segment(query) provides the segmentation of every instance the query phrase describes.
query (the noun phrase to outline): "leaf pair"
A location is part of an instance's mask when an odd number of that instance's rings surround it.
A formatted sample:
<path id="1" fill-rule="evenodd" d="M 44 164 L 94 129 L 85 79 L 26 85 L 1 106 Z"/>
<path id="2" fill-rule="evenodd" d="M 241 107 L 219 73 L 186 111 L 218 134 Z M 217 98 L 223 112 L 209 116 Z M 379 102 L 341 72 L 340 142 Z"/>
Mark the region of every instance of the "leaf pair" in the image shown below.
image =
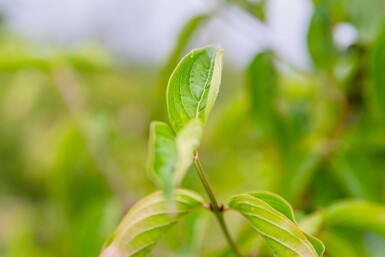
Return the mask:
<path id="1" fill-rule="evenodd" d="M 284 199 L 277 195 L 267 192 L 259 192 L 243 194 L 233 197 L 230 202 L 229 206 L 243 215 L 250 221 L 255 230 L 260 233 L 276 256 L 281 257 L 290 257 L 294 256 L 305 257 L 321 257 L 326 249 L 321 241 L 301 230 L 295 220 L 292 208 Z"/>
<path id="2" fill-rule="evenodd" d="M 169 118 L 176 135 L 166 123 L 162 122 L 153 122 L 150 129 L 149 152 L 148 163 L 149 169 L 152 175 L 165 191 L 166 195 L 170 196 L 172 189 L 180 184 L 188 169 L 192 163 L 194 152 L 199 145 L 201 140 L 203 127 L 212 108 L 216 99 L 218 93 L 221 80 L 222 64 L 222 59 L 223 51 L 217 47 L 211 46 L 193 50 L 182 59 L 172 74 L 169 81 L 167 91 L 167 103 Z"/>

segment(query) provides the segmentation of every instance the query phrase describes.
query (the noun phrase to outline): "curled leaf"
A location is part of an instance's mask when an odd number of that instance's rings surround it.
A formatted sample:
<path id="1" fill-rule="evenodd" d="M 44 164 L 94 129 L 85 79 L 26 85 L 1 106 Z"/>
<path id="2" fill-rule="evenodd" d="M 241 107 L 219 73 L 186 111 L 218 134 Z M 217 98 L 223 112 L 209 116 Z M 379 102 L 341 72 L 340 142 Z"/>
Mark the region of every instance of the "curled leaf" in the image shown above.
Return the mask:
<path id="1" fill-rule="evenodd" d="M 181 131 L 191 120 L 196 118 L 200 119 L 203 125 L 204 125 L 217 97 L 221 81 L 222 63 L 223 50 L 217 47 L 210 46 L 193 50 L 183 58 L 174 71 L 171 76 L 168 84 L 167 95 L 167 103 L 169 119 L 174 130 L 177 132 Z"/>

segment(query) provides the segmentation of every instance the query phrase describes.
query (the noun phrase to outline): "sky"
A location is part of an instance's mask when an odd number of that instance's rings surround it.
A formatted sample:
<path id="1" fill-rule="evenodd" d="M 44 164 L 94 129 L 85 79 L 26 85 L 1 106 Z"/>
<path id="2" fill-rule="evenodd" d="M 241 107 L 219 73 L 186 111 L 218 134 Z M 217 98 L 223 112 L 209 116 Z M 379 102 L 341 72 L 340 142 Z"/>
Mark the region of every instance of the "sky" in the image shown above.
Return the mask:
<path id="1" fill-rule="evenodd" d="M 215 1 L 203 0 L 144 0 L 140 1 L 132 0 L 63 0 L 59 1 L 45 0 L 0 0 L 0 9 L 5 15 L 7 24 L 18 33 L 32 40 L 72 45 L 97 41 L 122 54 L 133 60 L 140 62 L 149 62 L 161 65 L 166 59 L 173 47 L 178 32 L 186 21 L 195 15 L 204 13 L 213 8 Z M 196 47 L 211 43 L 219 43 L 225 50 L 227 60 L 237 66 L 244 67 L 258 51 L 267 47 L 275 49 L 285 58 L 303 68 L 308 67 L 310 63 L 306 46 L 306 35 L 309 21 L 312 11 L 312 5 L 310 0 L 269 0 L 266 9 L 268 18 L 265 23 L 261 23 L 237 7 L 222 8 L 217 18 L 213 19 L 204 30 L 199 31 L 192 46 Z"/>

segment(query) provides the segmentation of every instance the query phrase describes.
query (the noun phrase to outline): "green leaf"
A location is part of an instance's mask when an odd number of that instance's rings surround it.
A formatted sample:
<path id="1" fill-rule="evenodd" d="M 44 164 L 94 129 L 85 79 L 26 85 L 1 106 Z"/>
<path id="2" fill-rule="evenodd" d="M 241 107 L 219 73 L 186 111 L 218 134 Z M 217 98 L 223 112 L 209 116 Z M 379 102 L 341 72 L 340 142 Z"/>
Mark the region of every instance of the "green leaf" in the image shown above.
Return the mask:
<path id="1" fill-rule="evenodd" d="M 199 119 L 193 119 L 176 137 L 169 126 L 165 123 L 156 121 L 151 123 L 150 128 L 149 150 L 148 157 L 148 167 L 151 175 L 155 180 L 163 189 L 167 198 L 171 197 L 172 188 L 179 186 L 193 161 L 194 152 L 199 145 L 202 134 L 202 125 Z"/>
<path id="2" fill-rule="evenodd" d="M 380 116 L 385 121 L 385 78 L 384 74 L 385 60 L 385 24 L 381 33 L 376 43 L 373 52 L 372 63 L 373 86 L 371 95 L 373 98 L 373 100 Z"/>
<path id="3" fill-rule="evenodd" d="M 178 134 L 176 138 L 176 142 L 178 155 L 178 160 L 176 164 L 175 171 L 173 178 L 175 185 L 179 185 L 184 177 L 187 171 L 191 165 L 193 161 L 194 152 L 200 144 L 201 136 L 202 138 L 203 127 L 201 121 L 198 119 L 194 119 L 182 130 Z"/>
<path id="4" fill-rule="evenodd" d="M 346 201 L 335 204 L 331 206 L 327 209 L 325 218 L 326 226 L 340 226 L 375 232 L 382 235 L 385 235 L 385 207 L 379 204 L 362 201 L 354 200 L 356 201 Z"/>
<path id="5" fill-rule="evenodd" d="M 181 60 L 171 76 L 168 84 L 167 95 L 167 103 L 169 119 L 174 130 L 177 132 L 181 131 L 191 120 L 196 118 L 200 119 L 203 125 L 204 125 L 216 99 L 219 89 L 221 80 L 222 64 L 223 50 L 217 47 L 210 46 L 193 50 Z"/>
<path id="6" fill-rule="evenodd" d="M 274 139 L 278 136 L 277 131 L 275 102 L 276 98 L 276 92 L 278 87 L 277 74 L 273 59 L 273 56 L 271 52 L 262 52 L 255 57 L 249 66 L 247 71 L 247 75 L 253 112 L 259 125 L 262 127 L 264 133 Z"/>
<path id="7" fill-rule="evenodd" d="M 175 167 L 178 160 L 178 155 L 177 146 L 175 140 L 175 136 L 173 132 L 169 126 L 165 122 L 153 121 L 150 126 L 150 132 L 148 152 L 148 167 L 150 174 L 155 180 L 163 189 L 167 197 L 171 197 L 171 194 L 173 186 L 172 182 L 173 180 L 173 175 L 175 172 Z"/>
<path id="8" fill-rule="evenodd" d="M 145 198 L 136 204 L 126 215 L 110 239 L 108 239 L 100 257 L 142 257 L 147 256 L 166 232 L 183 217 L 196 208 L 202 206 L 203 202 L 202 198 L 195 193 L 184 190 L 175 190 L 173 201 L 175 208 L 173 209 L 167 208 L 166 200 L 162 192 L 156 192 Z"/>
<path id="9" fill-rule="evenodd" d="M 180 58 L 191 38 L 198 29 L 208 20 L 210 16 L 205 14 L 203 15 L 199 15 L 194 17 L 187 22 L 184 26 L 179 33 L 177 41 L 175 46 L 164 68 L 161 72 L 159 80 L 159 93 L 163 99 L 166 86 L 170 76 L 175 66 L 177 65 Z"/>
<path id="10" fill-rule="evenodd" d="M 324 251 L 324 247 L 321 241 L 303 232 L 298 226 L 294 218 L 293 211 L 289 204 L 282 198 L 271 193 L 265 192 L 254 192 L 256 193 L 243 194 L 233 197 L 230 202 L 229 206 L 239 212 L 249 220 L 254 228 L 260 233 L 276 256 L 280 257 L 293 256 L 313 256 L 315 257 L 322 256 Z"/>
<path id="11" fill-rule="evenodd" d="M 322 69 L 330 71 L 333 67 L 332 66 L 335 58 L 335 54 L 336 50 L 334 45 L 332 31 L 332 17 L 330 9 L 327 3 L 321 3 L 317 5 L 316 4 L 312 18 L 310 22 L 308 34 L 308 46 L 310 55 L 316 67 Z"/>

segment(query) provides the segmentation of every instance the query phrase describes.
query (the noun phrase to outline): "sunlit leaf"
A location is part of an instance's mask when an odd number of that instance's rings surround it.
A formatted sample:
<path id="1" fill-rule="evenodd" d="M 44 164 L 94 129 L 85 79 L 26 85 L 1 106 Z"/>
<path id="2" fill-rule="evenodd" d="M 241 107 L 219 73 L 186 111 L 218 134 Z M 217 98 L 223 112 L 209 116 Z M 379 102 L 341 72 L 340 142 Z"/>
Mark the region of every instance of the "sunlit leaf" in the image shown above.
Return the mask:
<path id="1" fill-rule="evenodd" d="M 306 234 L 299 228 L 294 219 L 293 212 L 289 204 L 282 198 L 271 193 L 261 192 L 255 192 L 257 193 L 243 194 L 233 197 L 230 202 L 229 206 L 239 212 L 249 220 L 254 228 L 260 233 L 276 256 L 280 257 L 293 256 L 313 256 L 315 257 L 322 256 L 324 249 L 322 242 L 315 238 Z"/>
<path id="2" fill-rule="evenodd" d="M 173 195 L 174 209 L 167 208 L 166 200 L 162 192 L 156 192 L 137 203 L 126 215 L 112 236 L 106 243 L 105 247 L 99 257 L 142 257 L 147 256 L 167 231 L 184 216 L 196 208 L 202 206 L 203 200 L 197 194 L 184 190 L 176 190 Z"/>
<path id="3" fill-rule="evenodd" d="M 174 130 L 177 132 L 181 131 L 192 119 L 199 118 L 204 125 L 207 118 L 214 104 L 218 93 L 221 80 L 223 50 L 217 47 L 209 46 L 210 47 L 201 48 L 193 50 L 181 60 L 171 76 L 168 84 L 167 95 L 167 104 L 170 121 Z"/>

